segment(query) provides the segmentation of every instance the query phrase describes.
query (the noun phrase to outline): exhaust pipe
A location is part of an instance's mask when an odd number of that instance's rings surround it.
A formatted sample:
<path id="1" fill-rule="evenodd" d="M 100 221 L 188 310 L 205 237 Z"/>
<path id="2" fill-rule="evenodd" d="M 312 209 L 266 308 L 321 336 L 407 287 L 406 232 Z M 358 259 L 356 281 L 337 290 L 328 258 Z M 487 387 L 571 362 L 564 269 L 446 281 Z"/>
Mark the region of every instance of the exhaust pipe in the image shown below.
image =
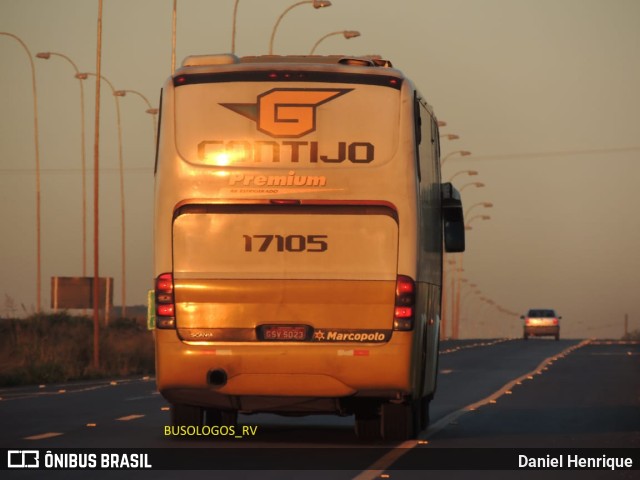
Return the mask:
<path id="1" fill-rule="evenodd" d="M 207 375 L 207 381 L 210 385 L 218 387 L 223 386 L 227 383 L 227 373 L 222 369 L 218 369 L 214 370 L 210 370 Z"/>

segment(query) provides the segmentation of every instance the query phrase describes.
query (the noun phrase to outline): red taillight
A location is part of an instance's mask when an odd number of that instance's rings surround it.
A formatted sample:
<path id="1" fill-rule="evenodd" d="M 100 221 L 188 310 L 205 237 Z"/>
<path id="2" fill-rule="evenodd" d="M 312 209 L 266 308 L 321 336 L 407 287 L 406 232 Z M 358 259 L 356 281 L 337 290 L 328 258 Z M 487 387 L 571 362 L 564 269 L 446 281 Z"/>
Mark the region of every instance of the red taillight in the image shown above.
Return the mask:
<path id="1" fill-rule="evenodd" d="M 558 320 L 557 318 L 553 318 L 552 321 L 554 325 L 558 325 Z"/>
<path id="2" fill-rule="evenodd" d="M 411 307 L 400 307 L 396 306 L 395 309 L 395 317 L 404 319 L 413 317 L 413 308 Z"/>
<path id="3" fill-rule="evenodd" d="M 415 282 L 410 277 L 403 275 L 398 275 L 396 285 L 394 316 L 394 330 L 407 331 L 413 329 L 415 300 Z"/>
<path id="4" fill-rule="evenodd" d="M 173 277 L 171 273 L 164 273 L 159 276 L 156 280 L 156 293 L 160 292 L 165 293 L 172 294 L 173 290 Z"/>
<path id="5" fill-rule="evenodd" d="M 157 276 L 155 287 L 156 319 L 156 324 L 157 328 L 175 328 L 175 310 L 173 280 L 173 275 L 170 273 L 165 273 Z"/>
<path id="6" fill-rule="evenodd" d="M 165 317 L 168 316 L 174 316 L 174 306 L 173 304 L 163 305 L 161 304 L 157 306 L 157 315 Z"/>

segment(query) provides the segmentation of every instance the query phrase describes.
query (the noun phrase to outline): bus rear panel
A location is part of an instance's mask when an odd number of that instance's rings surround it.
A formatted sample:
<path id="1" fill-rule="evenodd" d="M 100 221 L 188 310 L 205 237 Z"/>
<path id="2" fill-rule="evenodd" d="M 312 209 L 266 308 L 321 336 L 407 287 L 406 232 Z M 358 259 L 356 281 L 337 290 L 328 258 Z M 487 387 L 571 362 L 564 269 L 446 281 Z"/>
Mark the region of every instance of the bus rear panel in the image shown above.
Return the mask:
<path id="1" fill-rule="evenodd" d="M 234 423 L 239 412 L 313 413 L 354 414 L 360 437 L 411 438 L 427 425 L 429 402 L 435 390 L 440 303 L 443 234 L 436 122 L 430 109 L 400 72 L 366 58 L 347 61 L 338 57 L 257 57 L 241 59 L 225 55 L 189 58 L 164 87 L 156 166 L 155 227 L 156 374 L 159 391 L 171 404 L 174 424 Z"/>

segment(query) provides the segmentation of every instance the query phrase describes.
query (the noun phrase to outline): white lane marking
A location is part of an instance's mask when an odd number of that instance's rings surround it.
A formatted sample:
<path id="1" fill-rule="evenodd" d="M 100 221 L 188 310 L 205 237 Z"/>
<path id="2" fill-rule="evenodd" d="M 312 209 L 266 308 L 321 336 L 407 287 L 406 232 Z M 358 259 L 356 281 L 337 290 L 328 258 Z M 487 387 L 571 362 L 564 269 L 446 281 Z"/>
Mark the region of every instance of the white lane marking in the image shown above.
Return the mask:
<path id="1" fill-rule="evenodd" d="M 453 346 L 450 348 L 442 350 L 439 350 L 439 354 L 443 355 L 444 354 L 454 353 L 461 350 L 480 347 L 488 346 L 492 346 L 497 344 L 515 340 L 511 338 L 504 338 L 502 339 L 498 339 L 490 341 L 481 341 L 474 343 L 463 345 Z"/>
<path id="2" fill-rule="evenodd" d="M 63 435 L 63 433 L 55 432 L 47 432 L 49 433 L 38 434 L 40 435 L 35 435 L 27 437 L 24 437 L 25 440 L 40 440 L 59 436 Z"/>
<path id="3" fill-rule="evenodd" d="M 123 400 L 125 401 L 131 401 L 146 400 L 154 398 L 157 394 L 156 392 L 152 392 L 152 393 L 142 396 L 130 397 Z"/>
<path id="4" fill-rule="evenodd" d="M 88 392 L 110 387 L 115 385 L 110 382 L 106 383 L 91 384 L 86 386 L 70 383 L 52 386 L 59 389 L 54 391 L 47 391 L 27 392 L 15 391 L 10 388 L 0 389 L 0 393 L 4 395 L 3 400 L 18 400 L 56 395 L 59 395 L 65 393 L 79 393 Z M 140 380 L 136 379 L 122 379 L 117 381 L 115 386 L 120 386 L 140 381 L 143 382 L 154 380 L 156 377 L 145 377 Z M 47 386 L 44 385 L 40 385 L 37 387 L 41 390 Z M 70 387 L 67 389 L 61 387 L 63 387 Z"/>
<path id="5" fill-rule="evenodd" d="M 146 415 L 135 414 L 131 414 L 133 415 L 130 415 L 122 417 L 115 419 L 118 421 L 129 421 L 140 418 L 144 417 Z"/>
<path id="6" fill-rule="evenodd" d="M 544 360 L 532 371 L 521 376 L 516 379 L 509 382 L 492 394 L 486 398 L 455 411 L 441 419 L 428 428 L 428 430 L 419 436 L 419 440 L 412 440 L 406 441 L 399 445 L 389 452 L 381 457 L 365 470 L 356 476 L 353 480 L 371 480 L 379 478 L 391 465 L 410 450 L 420 444 L 420 439 L 425 440 L 434 435 L 456 421 L 459 417 L 484 405 L 492 403 L 496 403 L 497 398 L 511 391 L 514 386 L 527 379 L 532 379 L 534 374 L 540 374 L 548 365 L 572 352 L 577 349 L 591 343 L 591 340 L 584 340 L 578 344 L 570 347 L 553 356 L 549 357 Z"/>

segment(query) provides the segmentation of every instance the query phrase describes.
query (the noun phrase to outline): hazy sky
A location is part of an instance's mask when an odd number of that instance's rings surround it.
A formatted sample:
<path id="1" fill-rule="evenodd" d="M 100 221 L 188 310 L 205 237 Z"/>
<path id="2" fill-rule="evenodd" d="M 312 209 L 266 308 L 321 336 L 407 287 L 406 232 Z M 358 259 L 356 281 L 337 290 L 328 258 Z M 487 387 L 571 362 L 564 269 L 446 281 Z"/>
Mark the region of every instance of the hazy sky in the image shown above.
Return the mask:
<path id="1" fill-rule="evenodd" d="M 315 11 L 308 5 L 297 6 L 281 22 L 273 50 L 279 54 L 307 54 L 322 35 L 339 30 L 359 30 L 363 36 L 349 40 L 334 35 L 320 44 L 316 54 L 381 54 L 414 81 L 447 125 L 441 132 L 459 134 L 460 140 L 443 140 L 443 155 L 462 149 L 474 152 L 470 157 L 450 156 L 443 168 L 445 180 L 461 170 L 477 169 L 479 176 L 455 178 L 458 189 L 471 181 L 483 182 L 486 187 L 464 186 L 463 201 L 467 207 L 484 200 L 494 203 L 493 209 L 475 208 L 471 215 L 488 213 L 490 221 L 473 220 L 464 261 L 465 276 L 486 296 L 507 309 L 522 313 L 531 307 L 556 308 L 563 317 L 564 337 L 621 337 L 626 313 L 632 330 L 640 328 L 640 192 L 640 0 L 333 0 L 332 7 Z M 42 188 L 42 239 L 43 307 L 50 305 L 50 277 L 82 275 L 80 116 L 80 90 L 70 65 L 58 56 L 47 60 L 36 59 Z M 6 313 L 9 298 L 30 310 L 35 304 L 35 158 L 30 67 L 25 52 L 14 39 L 0 35 L 0 198 L 2 202 L 0 246 L 0 313 Z M 157 106 L 160 87 L 170 73 L 172 0 L 104 0 L 102 72 L 117 89 L 137 90 Z M 126 195 L 127 303 L 142 304 L 152 283 L 152 169 L 154 153 L 152 120 L 140 98 L 130 95 L 120 99 Z M 98 0 L 0 0 L 0 30 L 20 36 L 34 55 L 44 50 L 67 54 L 82 71 L 94 72 Z M 101 143 L 101 274 L 116 277 L 115 303 L 120 304 L 120 210 L 115 102 L 103 83 Z M 230 52 L 233 0 L 178 0 L 177 63 L 188 54 Z M 274 22 L 294 0 L 239 0 L 236 50 L 239 55 L 266 54 Z M 462 334 L 494 335 L 520 332 L 518 319 L 501 315 L 469 294 L 463 304 Z M 93 164 L 94 81 L 85 82 L 86 144 L 88 168 Z M 88 171 L 88 273 L 92 276 L 92 173 Z"/>

